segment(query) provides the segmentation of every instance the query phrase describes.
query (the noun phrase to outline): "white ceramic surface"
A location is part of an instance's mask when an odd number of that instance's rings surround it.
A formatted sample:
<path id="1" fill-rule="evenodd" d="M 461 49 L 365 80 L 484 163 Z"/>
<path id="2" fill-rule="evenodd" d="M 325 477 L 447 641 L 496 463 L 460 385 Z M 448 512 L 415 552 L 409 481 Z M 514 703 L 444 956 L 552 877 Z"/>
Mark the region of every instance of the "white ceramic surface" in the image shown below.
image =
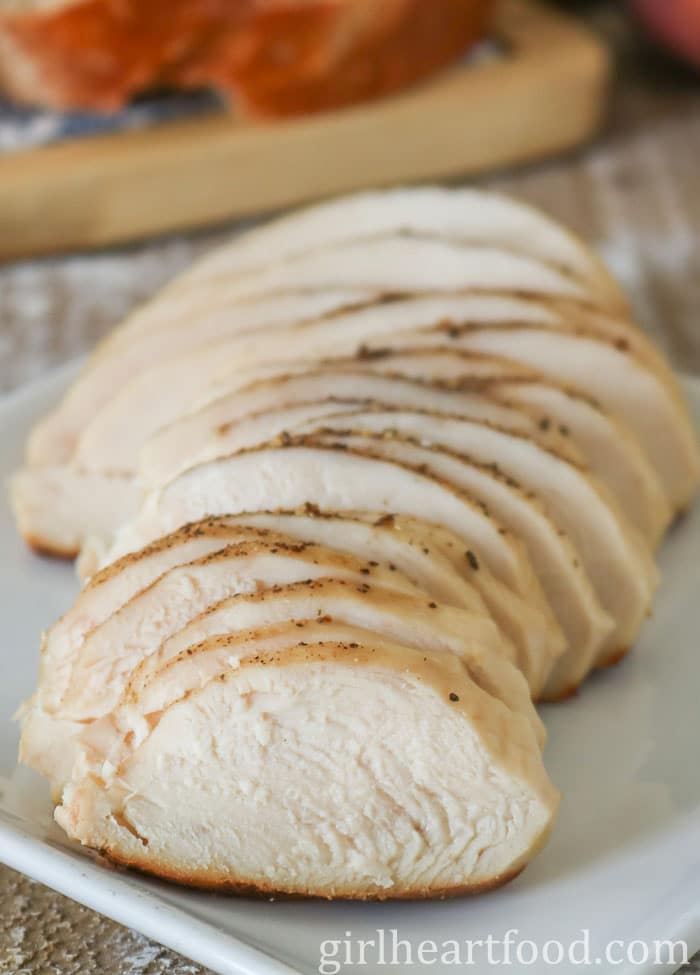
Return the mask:
<path id="1" fill-rule="evenodd" d="M 376 929 L 394 930 L 412 942 L 499 938 L 510 928 L 541 946 L 551 938 L 567 943 L 589 928 L 593 965 L 598 972 L 639 973 L 671 971 L 676 967 L 594 962 L 610 940 L 684 939 L 692 955 L 700 942 L 700 503 L 676 526 L 661 555 L 664 582 L 653 614 L 636 649 L 622 666 L 591 679 L 578 699 L 544 710 L 549 733 L 547 764 L 564 797 L 560 818 L 548 847 L 520 878 L 506 888 L 479 898 L 430 903 L 368 904 L 254 901 L 193 893 L 106 868 L 65 840 L 52 822 L 46 787 L 36 775 L 15 768 L 18 729 L 10 716 L 35 683 L 39 633 L 68 606 L 78 588 L 71 566 L 31 555 L 17 537 L 4 499 L 0 514 L 0 859 L 79 901 L 150 936 L 221 973 L 307 973 L 319 971 L 319 946 L 325 939 L 376 938 Z M 57 398 L 70 373 L 65 371 L 0 403 L 0 477 L 4 480 L 19 463 L 27 427 Z M 376 957 L 365 966 L 343 965 L 341 971 L 382 975 L 399 969 L 376 963 Z M 696 418 L 700 422 L 700 383 L 687 384 Z M 478 975 L 493 970 L 477 951 L 476 963 L 465 969 Z M 438 973 L 456 971 L 455 966 L 441 963 L 414 966 Z M 553 968 L 564 975 L 583 970 L 566 962 Z M 553 969 L 542 962 L 524 969 L 539 973 Z"/>

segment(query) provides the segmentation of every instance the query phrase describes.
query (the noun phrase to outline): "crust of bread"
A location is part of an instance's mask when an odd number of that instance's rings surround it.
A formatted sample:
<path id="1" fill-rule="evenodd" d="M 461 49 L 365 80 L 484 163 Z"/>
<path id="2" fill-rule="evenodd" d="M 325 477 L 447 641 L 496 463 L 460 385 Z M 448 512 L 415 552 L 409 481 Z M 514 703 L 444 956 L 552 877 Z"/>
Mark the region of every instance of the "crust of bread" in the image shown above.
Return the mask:
<path id="1" fill-rule="evenodd" d="M 100 0 L 75 0 L 33 12 L 15 12 L 0 16 L 0 86 L 19 100 L 59 108 L 119 109 L 135 94 L 156 86 L 193 87 L 212 86 L 235 98 L 249 113 L 261 115 L 290 115 L 339 107 L 399 90 L 451 63 L 488 31 L 496 0 L 382 0 L 311 0 L 302 4 L 289 0 L 261 4 L 256 0 L 211 0 L 206 5 L 192 0 L 125 0 L 117 5 Z"/>

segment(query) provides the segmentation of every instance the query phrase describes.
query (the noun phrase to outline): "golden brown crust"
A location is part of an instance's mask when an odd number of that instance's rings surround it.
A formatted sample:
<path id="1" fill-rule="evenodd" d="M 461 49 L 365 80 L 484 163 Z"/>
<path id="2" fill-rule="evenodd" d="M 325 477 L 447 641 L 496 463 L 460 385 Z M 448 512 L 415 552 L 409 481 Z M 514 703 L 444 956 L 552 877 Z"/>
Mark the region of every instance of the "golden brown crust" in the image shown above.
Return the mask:
<path id="1" fill-rule="evenodd" d="M 178 885 L 215 893 L 268 899 L 272 897 L 285 900 L 307 899 L 369 901 L 442 899 L 482 894 L 497 889 L 513 880 L 523 872 L 527 864 L 521 865 L 494 878 L 483 882 L 435 888 L 388 889 L 379 887 L 348 890 L 321 895 L 301 890 L 286 889 L 260 883 L 251 884 L 232 880 L 215 879 L 210 871 L 186 873 L 162 864 L 153 864 L 148 869 L 115 852 L 103 848 L 98 853 L 111 863 L 120 867 L 158 878 Z"/>
<path id="2" fill-rule="evenodd" d="M 567 685 L 561 690 L 551 693 L 544 693 L 539 700 L 542 703 L 562 703 L 576 696 L 579 692 L 581 684 L 577 684 Z"/>
<path id="3" fill-rule="evenodd" d="M 23 533 L 22 536 L 26 544 L 38 555 L 51 558 L 64 560 L 76 558 L 80 552 L 79 547 L 73 545 L 69 545 L 62 546 L 45 538 L 36 535 L 32 533 Z"/>
<path id="4" fill-rule="evenodd" d="M 608 669 L 616 666 L 623 661 L 629 652 L 630 647 L 624 647 L 613 650 L 602 660 L 596 664 L 597 669 Z"/>
<path id="5" fill-rule="evenodd" d="M 566 686 L 561 690 L 551 694 L 545 694 L 539 699 L 543 703 L 562 703 L 578 695 L 583 681 L 576 684 Z M 617 666 L 627 655 L 631 648 L 625 647 L 611 652 L 604 660 L 595 664 L 595 669 L 608 669 Z"/>
<path id="6" fill-rule="evenodd" d="M 191 522 L 133 552 L 128 553 L 94 574 L 84 588 L 93 589 L 121 572 L 129 566 L 151 556 L 170 549 L 199 536 L 216 537 L 222 539 L 222 548 L 226 544 L 225 539 L 239 537 L 244 534 L 262 538 L 270 537 L 279 534 L 267 529 L 242 525 L 231 525 L 226 523 L 226 516 L 210 517 L 195 522 Z M 244 537 L 239 541 L 245 541 Z"/>

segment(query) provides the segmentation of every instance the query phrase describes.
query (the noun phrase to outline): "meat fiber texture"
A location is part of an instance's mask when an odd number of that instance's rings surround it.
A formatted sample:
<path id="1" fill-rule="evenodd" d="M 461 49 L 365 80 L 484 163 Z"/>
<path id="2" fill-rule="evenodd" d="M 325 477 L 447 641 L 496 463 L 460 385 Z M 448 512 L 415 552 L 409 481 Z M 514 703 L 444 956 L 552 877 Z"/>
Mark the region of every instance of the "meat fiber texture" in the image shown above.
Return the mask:
<path id="1" fill-rule="evenodd" d="M 101 344 L 60 405 L 31 432 L 24 466 L 10 488 L 20 530 L 35 548 L 79 557 L 82 594 L 44 638 L 38 689 L 24 706 L 21 759 L 50 779 L 58 821 L 70 836 L 120 862 L 190 885 L 242 891 L 361 898 L 437 896 L 484 890 L 516 875 L 545 842 L 559 802 L 543 764 L 544 731 L 532 701 L 566 699 L 595 671 L 625 657 L 649 614 L 659 579 L 654 553 L 668 528 L 692 500 L 700 480 L 700 455 L 681 390 L 667 363 L 631 320 L 626 300 L 593 253 L 554 222 L 517 202 L 478 192 L 426 188 L 363 194 L 302 211 L 236 239 L 175 280 Z"/>
<path id="2" fill-rule="evenodd" d="M 5 0 L 0 6 L 0 86 L 20 101 L 62 109 L 116 110 L 137 94 L 156 87 L 215 87 L 251 114 L 272 116 L 293 115 L 336 108 L 397 91 L 454 62 L 489 30 L 495 5 L 493 0 L 329 0 L 129 0 L 64 0 L 60 2 Z"/>

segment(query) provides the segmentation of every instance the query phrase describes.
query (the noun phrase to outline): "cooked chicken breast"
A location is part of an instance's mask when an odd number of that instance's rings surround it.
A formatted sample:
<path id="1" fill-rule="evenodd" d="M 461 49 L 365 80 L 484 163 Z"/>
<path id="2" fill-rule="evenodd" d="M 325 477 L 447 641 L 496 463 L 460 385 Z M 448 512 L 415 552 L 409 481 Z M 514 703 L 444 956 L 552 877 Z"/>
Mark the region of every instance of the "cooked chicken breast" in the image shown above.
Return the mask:
<path id="1" fill-rule="evenodd" d="M 522 545 L 464 493 L 405 465 L 386 462 L 369 452 L 302 441 L 282 446 L 266 446 L 194 467 L 148 497 L 137 519 L 121 531 L 108 558 L 115 559 L 182 525 L 209 515 L 242 513 L 268 509 L 295 509 L 310 502 L 322 510 L 353 511 L 361 508 L 389 514 L 405 514 L 420 518 L 430 511 L 431 519 L 455 532 L 504 583 L 537 605 L 548 607 Z"/>
<path id="2" fill-rule="evenodd" d="M 501 396 L 510 404 L 525 404 L 541 412 L 541 424 L 553 423 L 575 443 L 590 470 L 612 493 L 631 521 L 654 549 L 672 520 L 672 510 L 659 476 L 626 423 L 606 410 L 593 399 L 551 382 L 536 380 L 496 380 L 489 387 L 491 393 Z"/>
<path id="3" fill-rule="evenodd" d="M 79 465 L 94 469 L 89 462 L 90 451 L 99 450 L 106 440 L 121 453 L 123 439 L 152 432 L 179 414 L 196 399 L 199 390 L 206 391 L 211 377 L 222 370 L 226 349 L 216 343 L 200 350 L 197 362 L 190 355 L 168 361 L 162 366 L 141 373 L 134 383 L 128 384 L 91 420 L 78 445 L 76 458 Z M 398 239 L 394 242 L 397 253 L 393 253 L 388 241 L 380 242 L 389 252 L 374 255 L 367 245 L 331 264 L 346 273 L 360 274 L 366 261 L 367 272 L 388 273 L 385 269 L 395 268 L 412 283 L 413 290 L 426 290 L 414 276 L 428 275 L 433 283 L 428 286 L 434 291 L 470 288 L 489 291 L 504 287 L 527 292 L 548 292 L 556 286 L 546 278 L 552 272 L 538 270 L 540 266 L 510 267 L 522 259 L 506 255 L 475 252 L 470 259 L 468 253 L 453 249 L 444 254 L 420 254 L 419 241 Z M 291 275 L 299 290 L 334 285 L 316 284 L 315 276 L 321 274 L 323 258 L 317 256 L 309 265 L 310 281 L 305 285 L 301 268 L 289 266 L 271 270 Z M 148 406 L 138 430 L 126 426 L 125 419 L 138 409 L 142 396 L 147 398 Z M 124 472 L 130 468 L 119 456 L 112 459 L 110 470 Z M 276 286 L 263 275 L 259 285 L 264 296 Z M 401 283 L 388 281 L 381 285 L 386 291 L 401 291 Z M 181 386 L 173 385 L 180 373 L 188 381 Z M 260 359 L 259 339 L 256 335 L 255 358 Z M 154 403 L 153 388 L 159 388 L 162 394 Z M 187 390 L 190 403 L 182 403 L 183 390 Z M 565 293 L 571 282 L 564 278 L 561 286 Z M 440 274 L 446 275 L 444 286 L 437 279 Z M 440 320 L 433 317 L 427 323 L 433 324 Z M 469 281 L 470 266 L 475 281 Z M 113 429 L 115 418 L 121 429 Z M 449 279 L 450 272 L 456 276 L 454 282 Z M 504 284 L 499 283 L 499 275 L 504 277 Z M 494 280 L 488 277 L 492 267 Z"/>
<path id="4" fill-rule="evenodd" d="M 114 860 L 187 885 L 260 893 L 362 898 L 440 896 L 490 888 L 518 874 L 546 839 L 559 799 L 542 766 L 543 728 L 532 701 L 559 700 L 574 692 L 593 668 L 616 662 L 636 639 L 659 581 L 653 553 L 675 515 L 687 506 L 700 484 L 700 452 L 678 381 L 664 359 L 632 321 L 626 300 L 596 257 L 567 232 L 528 207 L 484 193 L 427 188 L 363 194 L 310 209 L 240 237 L 176 279 L 101 344 L 61 404 L 32 431 L 24 470 L 12 481 L 11 496 L 22 535 L 37 548 L 64 555 L 80 553 L 79 573 L 88 580 L 74 605 L 44 637 L 38 690 L 22 709 L 21 759 L 50 779 L 58 823 L 73 838 Z"/>
<path id="5" fill-rule="evenodd" d="M 551 660 L 564 651 L 563 633 L 555 631 L 548 616 L 502 584 L 455 535 L 436 525 L 410 517 L 357 512 L 322 512 L 309 505 L 296 512 L 259 512 L 225 518 L 226 523 L 258 527 L 336 549 L 398 569 L 428 595 L 448 605 L 454 605 L 482 615 L 490 615 L 500 629 L 506 656 L 515 661 L 528 682 L 533 698 L 539 696 L 551 667 Z"/>
<path id="6" fill-rule="evenodd" d="M 499 626 L 505 642 L 514 644 L 518 664 L 530 685 L 533 696 L 538 696 L 551 666 L 550 660 L 564 652 L 563 636 L 549 616 L 498 581 L 457 536 L 436 525 L 411 518 L 356 512 L 322 512 L 308 503 L 296 512 L 261 512 L 218 518 L 192 524 L 113 564 L 94 575 L 71 611 L 51 629 L 46 644 L 46 656 L 70 653 L 86 633 L 168 569 L 220 549 L 228 544 L 271 531 L 348 553 L 365 560 L 372 559 L 400 571 L 429 595 L 440 601 L 479 613 L 488 612 Z M 98 566 L 97 558 L 105 553 L 90 549 L 91 575 Z M 120 571 L 127 564 L 129 572 Z"/>
<path id="7" fill-rule="evenodd" d="M 657 376 L 626 349 L 587 335 L 572 335 L 550 330 L 520 328 L 516 329 L 465 330 L 446 338 L 457 347 L 504 356 L 539 369 L 543 373 L 599 401 L 610 413 L 624 421 L 636 436 L 661 480 L 670 503 L 676 512 L 685 508 L 696 491 L 700 480 L 700 456 L 696 437 L 686 410 L 680 401 Z M 411 336 L 411 344 L 434 346 L 435 336 L 431 333 Z"/>
<path id="8" fill-rule="evenodd" d="M 335 248 L 344 242 L 363 241 L 399 232 L 408 235 L 506 247 L 517 253 L 531 255 L 566 271 L 586 284 L 592 292 L 616 306 L 627 305 L 619 287 L 593 252 L 562 227 L 537 210 L 517 201 L 481 191 L 465 190 L 454 191 L 436 187 L 425 187 L 360 194 L 310 208 L 269 224 L 235 240 L 203 259 L 175 283 L 174 290 L 185 290 L 204 282 L 229 280 L 267 266 L 273 261 L 284 261 L 302 254 Z"/>
<path id="9" fill-rule="evenodd" d="M 344 431 L 366 431 L 381 438 L 393 432 L 414 438 L 421 443 L 442 447 L 493 468 L 536 495 L 553 524 L 571 539 L 603 605 L 617 624 L 601 656 L 602 661 L 626 648 L 635 637 L 648 611 L 653 593 L 658 583 L 658 573 L 648 548 L 610 496 L 585 472 L 528 438 L 461 418 L 397 410 L 387 411 L 375 410 L 326 418 L 321 422 L 330 433 L 342 436 Z M 492 504 L 491 489 L 477 495 L 484 504 Z M 301 428 L 301 432 L 313 432 L 315 420 Z M 430 461 L 427 454 L 424 461 L 436 465 L 437 459 Z"/>
<path id="10" fill-rule="evenodd" d="M 211 518 L 189 524 L 120 559 L 93 564 L 89 579 L 72 607 L 46 634 L 42 643 L 43 660 L 63 659 L 83 643 L 87 635 L 137 594 L 151 586 L 158 578 L 171 569 L 215 553 L 238 542 L 276 539 L 281 534 L 355 555 L 364 561 L 371 558 L 390 566 L 397 561 L 401 548 L 395 537 L 388 538 L 371 524 L 378 516 L 369 514 L 370 525 L 377 538 L 365 534 L 362 538 L 347 537 L 345 525 L 328 532 L 311 530 L 301 535 L 292 529 L 298 520 L 297 515 L 286 520 L 280 516 L 271 519 L 262 514 L 243 520 L 238 517 Z M 412 571 L 406 574 L 417 587 L 441 601 L 477 612 L 484 610 L 478 593 L 464 576 L 456 572 L 447 580 L 436 560 L 440 557 L 437 551 L 423 553 L 422 570 L 416 575 L 414 559 L 407 559 Z M 481 571 L 478 585 L 498 586 L 487 571 Z M 517 601 L 509 612 L 521 617 L 526 608 Z M 411 537 L 419 531 L 419 523 L 411 522 Z M 398 527 L 393 536 L 404 538 L 408 535 Z M 527 622 L 536 629 L 535 616 L 531 614 Z M 435 534 L 436 526 L 430 526 L 430 533 Z"/>
<path id="11" fill-rule="evenodd" d="M 181 328 L 168 342 L 169 351 L 163 353 L 162 334 L 152 348 L 137 344 L 127 365 L 118 350 L 112 355 L 103 353 L 90 364 L 58 410 L 34 429 L 28 445 L 29 466 L 69 461 L 79 434 L 91 424 L 104 425 L 111 414 L 121 414 L 121 403 L 138 409 L 143 395 L 148 406 L 143 418 L 157 427 L 168 420 L 164 404 L 153 400 L 152 391 L 157 386 L 165 398 L 171 389 L 181 397 L 187 388 L 192 401 L 205 392 L 218 373 L 226 372 L 227 361 L 237 367 L 249 360 L 259 361 L 265 348 L 275 349 L 284 357 L 297 357 L 296 347 L 300 341 L 312 349 L 353 353 L 362 342 L 381 334 L 432 326 L 443 321 L 459 322 L 506 323 L 512 322 L 557 323 L 562 317 L 538 297 L 531 302 L 509 297 L 508 292 L 537 290 L 538 285 L 545 294 L 548 286 L 533 270 L 519 267 L 504 295 L 428 295 L 402 301 L 361 304 L 340 314 L 307 320 L 306 316 L 316 309 L 306 304 L 313 294 L 300 293 L 295 317 L 293 299 L 278 296 L 287 303 L 291 322 L 301 322 L 290 334 L 285 330 L 266 329 L 271 344 L 261 347 L 258 333 L 229 327 L 221 340 L 207 342 L 205 336 L 189 322 L 190 340 L 182 347 Z M 232 310 L 233 301 L 227 302 L 227 318 L 238 318 L 256 307 L 257 299 Z M 177 386 L 177 376 L 186 371 L 188 385 Z M 409 292 L 421 291 L 409 278 Z M 478 260 L 475 274 L 482 264 Z M 100 411 L 107 410 L 104 420 Z M 181 350 L 176 356 L 179 341 Z"/>
<path id="12" fill-rule="evenodd" d="M 455 311 L 455 298 L 413 299 L 389 302 L 376 292 L 361 296 L 349 291 L 274 296 L 246 304 L 234 311 L 218 289 L 203 302 L 197 293 L 189 302 L 187 292 L 173 298 L 161 295 L 130 316 L 117 330 L 101 342 L 59 406 L 33 429 L 26 449 L 29 467 L 69 462 L 79 436 L 90 421 L 124 387 L 136 383 L 141 372 L 154 372 L 156 377 L 178 367 L 178 361 L 194 356 L 191 371 L 196 377 L 200 349 L 215 348 L 214 370 L 221 371 L 222 363 L 236 364 L 261 358 L 260 330 L 265 328 L 280 356 L 294 359 L 299 341 L 320 343 L 328 350 L 327 332 L 351 329 L 346 343 L 352 351 L 367 338 L 375 336 L 386 312 L 395 331 L 403 320 L 412 328 L 428 327 L 444 319 L 444 309 Z M 556 315 L 525 302 L 471 294 L 458 300 L 460 320 L 482 320 L 556 322 Z M 163 309 L 164 329 L 152 329 L 143 334 L 136 327 L 142 314 L 150 317 L 154 306 Z M 292 327 L 294 341 L 289 342 L 288 327 Z M 131 394 L 138 396 L 138 383 Z"/>
<path id="13" fill-rule="evenodd" d="M 513 251 L 506 246 L 463 243 L 431 237 L 412 236 L 394 233 L 357 242 L 350 241 L 336 247 L 290 257 L 282 263 L 264 264 L 259 269 L 225 282 L 227 297 L 233 304 L 275 294 L 331 290 L 376 291 L 391 294 L 472 290 L 488 292 L 511 290 L 527 294 L 560 296 L 589 303 L 595 300 L 586 286 L 554 266 Z"/>
<path id="14" fill-rule="evenodd" d="M 331 401 L 348 404 L 353 402 L 438 411 L 485 421 L 527 434 L 549 446 L 555 447 L 573 459 L 580 460 L 580 456 L 554 423 L 546 422 L 547 414 L 527 407 L 511 406 L 481 390 L 482 377 L 469 382 L 469 364 L 465 362 L 461 388 L 454 389 L 396 374 L 381 375 L 351 363 L 340 365 L 329 363 L 321 368 L 311 364 L 304 372 L 261 380 L 219 399 L 171 424 L 146 443 L 140 454 L 139 477 L 144 486 L 154 486 L 166 482 L 193 464 L 264 442 L 303 421 L 304 408 L 313 416 L 313 405 Z M 286 419 L 284 408 L 298 404 L 299 408 Z M 95 464 L 103 468 L 106 460 L 105 451 Z"/>
<path id="15" fill-rule="evenodd" d="M 360 587 L 375 579 L 387 588 L 420 594 L 420 590 L 399 572 L 330 550 L 269 533 L 208 552 L 191 562 L 175 565 L 133 596 L 109 616 L 72 641 L 65 628 L 48 638 L 42 661 L 39 690 L 26 709 L 21 746 L 21 760 L 50 777 L 55 787 L 68 780 L 75 754 L 70 745 L 75 726 L 104 715 L 117 702 L 132 670 L 141 660 L 196 615 L 231 594 L 328 576 L 351 582 Z M 129 575 L 130 562 L 124 568 Z"/>
<path id="16" fill-rule="evenodd" d="M 257 338 L 247 358 L 239 343 L 204 346 L 195 355 L 166 361 L 163 365 L 145 371 L 113 398 L 87 425 L 77 446 L 76 464 L 89 470 L 129 473 L 135 468 L 135 453 L 148 436 L 188 411 L 198 401 L 238 390 L 253 380 L 281 373 L 270 361 L 254 366 L 249 357 L 259 360 L 262 353 Z M 575 338 L 554 329 L 518 330 L 517 342 L 513 341 L 513 330 L 504 328 L 502 320 L 498 326 L 490 325 L 482 331 L 472 327 L 459 336 L 443 328 L 430 333 L 436 342 L 517 359 L 533 369 L 558 377 L 557 369 L 545 365 L 553 356 L 558 360 L 566 349 L 568 359 L 575 359 L 572 342 L 591 355 L 604 357 L 601 367 L 608 365 L 608 353 L 625 364 L 636 381 L 651 390 L 660 407 L 657 428 L 669 427 L 671 441 L 667 451 L 674 451 L 674 437 L 681 452 L 688 423 L 675 395 L 633 355 L 610 347 L 608 343 L 577 334 Z M 357 337 L 343 338 L 342 319 L 328 323 L 319 343 L 312 336 L 287 334 L 285 345 L 295 349 L 296 371 L 303 371 L 304 365 L 299 361 L 305 352 L 310 355 L 351 353 L 357 350 Z M 381 321 L 362 341 L 374 348 L 396 347 L 393 315 L 387 311 Z M 597 387 L 605 383 L 605 379 L 589 382 L 586 361 L 568 370 L 562 377 L 603 402 Z M 540 358 L 537 349 L 520 348 L 523 337 L 537 335 L 548 352 Z M 237 364 L 225 380 L 219 378 L 230 355 Z M 413 332 L 402 333 L 408 337 L 408 344 L 424 344 L 431 340 L 425 335 L 416 340 Z M 143 413 L 142 424 L 135 425 L 130 421 L 136 410 Z M 275 342 L 270 345 L 277 357 L 285 348 Z M 630 395 L 629 382 L 624 382 L 620 399 Z M 449 301 L 439 309 L 449 319 Z M 610 406 L 612 412 L 627 418 L 621 410 Z M 153 388 L 161 390 L 158 399 L 154 402 Z M 636 399 L 627 409 L 632 412 L 638 404 Z M 401 328 L 408 328 L 408 319 L 404 318 Z M 111 446 L 113 456 L 105 456 Z M 684 464 L 682 451 L 678 463 Z"/>
<path id="17" fill-rule="evenodd" d="M 341 451 L 328 444 L 310 445 L 259 449 L 193 468 L 151 496 L 140 517 L 120 534 L 110 557 L 115 557 L 187 521 L 198 518 L 202 512 L 225 513 L 255 511 L 257 505 L 272 508 L 292 508 L 308 501 L 324 510 L 355 511 L 359 500 L 373 510 L 421 517 L 427 510 L 437 523 L 447 526 L 473 555 L 477 564 L 487 567 L 499 581 L 531 605 L 549 621 L 547 646 L 533 655 L 513 617 L 512 611 L 477 572 L 474 578 L 491 613 L 510 636 L 528 651 L 521 662 L 534 693 L 538 697 L 555 659 L 563 653 L 562 634 L 524 550 L 484 509 L 432 471 L 422 472 L 410 464 L 384 462 L 378 449 Z M 593 598 L 593 610 L 587 610 L 585 637 L 594 653 L 611 623 Z M 571 557 L 567 564 L 579 576 Z"/>
<path id="18" fill-rule="evenodd" d="M 95 569 L 73 605 L 63 617 L 53 625 L 44 638 L 42 652 L 48 656 L 65 654 L 81 643 L 89 632 L 109 617 L 139 592 L 147 588 L 164 573 L 176 566 L 185 564 L 239 542 L 270 537 L 270 531 L 264 526 L 258 527 L 242 523 L 235 519 L 218 519 L 213 518 L 183 526 L 175 532 L 159 538 L 146 547 Z"/>
<path id="19" fill-rule="evenodd" d="M 641 332 L 623 318 L 611 317 L 582 305 L 540 295 L 527 297 L 508 290 L 501 294 L 415 295 L 388 299 L 379 292 L 323 291 L 319 293 L 269 296 L 234 307 L 221 288 L 216 288 L 203 302 L 201 296 L 167 292 L 143 309 L 148 316 L 154 306 L 162 307 L 166 330 L 133 335 L 132 318 L 101 344 L 59 407 L 36 427 L 28 443 L 27 459 L 30 466 L 68 462 L 80 434 L 112 397 L 140 404 L 139 391 L 143 388 L 147 396 L 158 385 L 165 394 L 180 366 L 188 367 L 190 383 L 203 371 L 210 373 L 200 389 L 212 388 L 217 374 L 235 371 L 246 361 L 257 360 L 269 349 L 275 349 L 275 356 L 290 359 L 318 354 L 352 353 L 382 333 L 395 337 L 399 333 L 441 324 L 497 326 L 517 323 L 575 331 L 581 327 L 625 345 L 655 370 L 676 396 L 679 388 L 667 364 Z M 266 343 L 260 345 L 259 329 L 266 330 Z"/>
<path id="20" fill-rule="evenodd" d="M 445 894 L 494 886 L 521 870 L 547 836 L 559 800 L 543 769 L 536 739 L 529 721 L 477 686 L 460 659 L 443 653 L 438 660 L 349 626 L 323 637 L 324 624 L 311 624 L 306 631 L 288 624 L 274 632 L 216 638 L 166 665 L 140 697 L 90 735 L 83 767 L 66 790 L 55 817 L 71 837 L 101 850 L 115 860 L 193 885 L 334 897 L 375 898 Z M 166 706 L 156 713 L 150 710 L 149 686 Z"/>
<path id="21" fill-rule="evenodd" d="M 464 661 L 473 679 L 491 695 L 529 717 L 540 743 L 544 745 L 544 728 L 532 704 L 527 682 L 511 661 L 500 632 L 486 614 L 476 615 L 423 598 L 370 584 L 360 586 L 345 579 L 319 578 L 228 597 L 208 609 L 162 643 L 155 653 L 146 657 L 132 674 L 129 684 L 132 694 L 135 685 L 143 683 L 167 661 L 210 638 L 290 621 L 315 621 L 327 624 L 340 623 L 360 627 L 391 641 L 431 653 L 452 653 Z"/>
<path id="22" fill-rule="evenodd" d="M 65 466 L 35 468 L 25 468 L 14 474 L 9 483 L 9 499 L 18 528 L 27 543 L 36 550 L 60 557 L 74 557 L 87 537 L 110 538 L 121 525 L 136 515 L 142 496 L 141 489 L 132 477 L 111 476 L 100 473 L 95 474 Z"/>
<path id="23" fill-rule="evenodd" d="M 581 561 L 581 556 L 566 534 L 553 523 L 540 503 L 520 488 L 517 483 L 489 466 L 475 462 L 466 455 L 450 453 L 444 449 L 424 447 L 393 434 L 374 437 L 350 432 L 346 429 L 319 439 L 324 443 L 342 442 L 354 449 L 369 449 L 385 459 L 415 466 L 425 473 L 443 480 L 459 490 L 465 490 L 524 543 L 549 605 L 560 625 L 566 640 L 566 652 L 558 660 L 551 658 L 541 672 L 542 684 L 538 685 L 534 696 L 556 701 L 573 693 L 598 659 L 614 632 L 614 619 L 605 610 Z"/>

